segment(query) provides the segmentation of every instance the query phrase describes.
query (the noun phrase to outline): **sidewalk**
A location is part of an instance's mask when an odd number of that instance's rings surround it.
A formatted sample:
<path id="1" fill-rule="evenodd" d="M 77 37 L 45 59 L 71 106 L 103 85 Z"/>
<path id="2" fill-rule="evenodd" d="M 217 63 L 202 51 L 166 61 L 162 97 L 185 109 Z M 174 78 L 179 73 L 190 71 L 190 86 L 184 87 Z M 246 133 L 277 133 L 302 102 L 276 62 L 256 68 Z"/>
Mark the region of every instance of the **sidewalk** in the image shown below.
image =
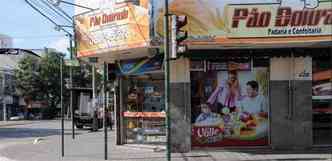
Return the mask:
<path id="1" fill-rule="evenodd" d="M 6 127 L 11 126 L 22 125 L 36 123 L 40 121 L 23 120 L 18 120 L 20 121 L 0 121 L 0 127 Z"/>
<path id="2" fill-rule="evenodd" d="M 32 141 L 19 146 L 13 146 L 8 149 L 2 149 L 6 156 L 14 161 L 103 161 L 104 155 L 103 132 L 91 133 L 79 132 L 75 140 L 71 139 L 70 131 L 66 131 L 65 146 L 65 157 L 61 158 L 60 149 L 61 151 L 60 141 L 60 137 L 58 136 L 54 138 L 46 138 L 37 144 L 33 145 Z M 273 151 L 269 149 L 231 150 L 206 149 L 204 150 L 194 150 L 189 153 L 172 153 L 172 161 L 332 161 L 332 156 L 331 151 L 322 150 L 310 151 Z M 138 145 L 130 145 L 132 144 L 118 146 L 114 145 L 114 131 L 109 132 L 110 139 L 108 143 L 108 160 L 115 161 L 166 161 L 166 150 L 155 150 L 154 146 Z"/>
<path id="3" fill-rule="evenodd" d="M 15 144 L 10 145 L 0 150 L 0 161 L 104 161 L 104 137 L 102 129 L 97 132 L 90 132 L 87 130 L 78 130 L 74 141 L 71 137 L 70 122 L 66 122 L 65 139 L 65 157 L 61 158 L 61 136 L 57 135 L 52 135 L 45 137 L 41 137 L 40 143 L 34 144 L 35 137 L 27 139 Z M 263 148 L 259 149 L 206 149 L 194 150 L 189 153 L 172 153 L 172 161 L 332 161 L 332 149 L 318 149 L 307 151 L 273 151 L 267 148 Z M 123 145 L 119 146 L 115 145 L 115 131 L 109 131 L 108 150 L 108 160 L 113 161 L 166 161 L 166 153 L 163 146 L 156 150 L 154 146 L 131 144 Z M 59 122 L 55 121 L 51 122 L 48 122 L 47 125 L 51 128 L 59 127 Z M 44 122 L 36 124 L 30 124 L 31 128 L 46 126 Z M 16 126 L 19 128 L 23 126 Z"/>

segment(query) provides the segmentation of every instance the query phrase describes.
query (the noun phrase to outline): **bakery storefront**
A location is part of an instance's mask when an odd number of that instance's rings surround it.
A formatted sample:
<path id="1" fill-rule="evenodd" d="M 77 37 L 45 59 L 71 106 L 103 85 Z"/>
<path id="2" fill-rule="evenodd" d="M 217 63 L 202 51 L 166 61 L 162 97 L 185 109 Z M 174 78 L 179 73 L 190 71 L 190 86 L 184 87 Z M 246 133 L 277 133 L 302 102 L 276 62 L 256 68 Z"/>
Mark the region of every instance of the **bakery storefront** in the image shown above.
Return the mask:
<path id="1" fill-rule="evenodd" d="M 100 9 L 82 13 L 75 17 L 75 36 L 77 44 L 78 56 L 80 59 L 98 58 L 98 62 L 94 62 L 97 67 L 105 61 L 108 65 L 109 77 L 115 78 L 115 86 L 114 90 L 115 96 L 114 102 L 115 106 L 116 144 L 129 144 L 133 143 L 146 144 L 154 144 L 165 143 L 165 118 L 164 93 L 163 56 L 156 54 L 156 50 L 150 48 L 150 24 L 148 6 L 148 0 L 143 0 L 130 2 L 124 1 L 96 1 L 96 4 L 101 5 Z"/>
<path id="2" fill-rule="evenodd" d="M 190 72 L 191 96 L 191 123 L 192 127 L 191 144 L 193 148 L 205 147 L 252 146 L 261 146 L 277 148 L 309 148 L 319 146 L 331 146 L 332 128 L 332 100 L 331 96 L 332 82 L 332 47 L 317 47 L 304 48 L 266 49 L 226 50 L 222 52 L 229 54 L 240 53 L 241 56 L 216 56 L 219 51 L 200 51 L 192 54 Z M 203 57 L 198 53 L 212 54 Z"/>
<path id="3" fill-rule="evenodd" d="M 170 83 L 171 143 L 173 152 L 187 152 L 194 148 L 206 147 L 249 146 L 267 146 L 273 148 L 309 148 L 314 146 L 331 145 L 332 130 L 331 75 L 332 17 L 331 0 L 320 1 L 316 0 L 309 1 L 295 0 L 291 2 L 287 0 L 277 0 L 268 4 L 265 0 L 248 0 L 244 4 L 243 0 L 211 0 L 207 1 L 191 0 L 169 0 L 169 9 L 172 14 L 188 16 L 188 23 L 183 29 L 188 31 L 188 51 L 170 62 Z M 165 143 L 164 75 L 162 65 L 162 56 L 164 5 L 158 0 L 140 0 L 139 5 L 127 5 L 130 3 L 123 2 L 113 9 L 93 12 L 77 17 L 76 25 L 81 29 L 77 36 L 80 40 L 78 51 L 81 57 L 97 56 L 111 64 L 117 69 L 116 114 L 117 144 L 132 143 Z M 98 20 L 108 16 L 103 22 Z"/>
<path id="4" fill-rule="evenodd" d="M 186 0 L 170 0 L 170 13 L 188 16 L 188 25 L 183 28 L 189 32 L 188 44 L 190 50 L 183 55 L 190 61 L 190 67 L 185 69 L 190 79 L 175 80 L 174 86 L 181 85 L 184 92 L 188 91 L 186 85 L 190 85 L 190 102 L 184 97 L 184 104 L 178 103 L 171 98 L 172 108 L 184 112 L 185 120 L 178 116 L 179 123 L 173 126 L 176 130 L 172 133 L 177 141 L 184 140 L 183 144 L 171 143 L 182 152 L 192 148 L 209 147 L 244 146 L 267 146 L 273 148 L 309 148 L 314 146 L 331 145 L 332 130 L 331 113 L 331 78 L 332 12 L 331 7 L 332 1 L 304 1 L 298 0 L 292 1 L 282 0 L 269 3 L 263 0 L 248 1 L 232 0 L 226 1 L 212 0 L 208 1 Z M 155 23 L 156 37 L 162 37 L 162 12 L 163 4 L 153 1 L 153 19 Z M 181 125 L 186 123 L 186 119 L 190 121 L 190 130 Z M 187 134 L 189 130 L 191 141 L 187 141 Z M 180 68 L 171 66 L 175 71 Z M 185 114 L 190 110 L 190 115 Z M 182 130 L 176 128 L 182 126 Z M 178 61 L 182 63 L 186 61 Z"/>

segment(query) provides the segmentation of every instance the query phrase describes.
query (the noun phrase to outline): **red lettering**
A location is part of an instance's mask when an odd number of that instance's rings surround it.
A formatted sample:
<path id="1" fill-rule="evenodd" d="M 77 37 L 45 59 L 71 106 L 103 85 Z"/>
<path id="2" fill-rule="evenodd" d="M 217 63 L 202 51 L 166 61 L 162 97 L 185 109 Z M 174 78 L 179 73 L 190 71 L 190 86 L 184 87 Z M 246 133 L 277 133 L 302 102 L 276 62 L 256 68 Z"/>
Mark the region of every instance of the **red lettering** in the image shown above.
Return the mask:
<path id="1" fill-rule="evenodd" d="M 259 19 L 258 24 L 259 27 L 268 27 L 270 23 L 271 17 L 271 13 L 269 12 L 262 12 Z"/>
<path id="2" fill-rule="evenodd" d="M 123 10 L 125 11 L 115 13 L 107 14 L 103 14 L 100 16 L 98 16 L 90 17 L 90 26 L 96 26 L 102 24 L 106 24 L 114 21 L 121 20 L 128 18 L 128 10 Z"/>
<path id="3" fill-rule="evenodd" d="M 289 7 L 282 7 L 277 10 L 276 20 L 274 25 L 277 27 L 285 27 L 290 26 L 294 27 L 301 26 L 318 26 L 319 24 L 326 25 L 332 25 L 332 9 L 323 9 L 319 10 L 311 9 L 296 10 L 294 11 Z M 268 11 L 260 12 L 258 8 L 252 8 L 249 12 L 249 9 L 245 9 L 241 8 L 242 9 L 235 9 L 233 18 L 232 27 L 235 28 L 239 27 L 240 20 L 245 20 L 247 28 L 260 27 L 268 27 L 270 24 L 272 13 Z"/>
<path id="4" fill-rule="evenodd" d="M 90 27 L 94 26 L 93 25 L 93 21 L 94 17 L 90 17 L 90 22 L 89 20 L 90 24 Z"/>
<path id="5" fill-rule="evenodd" d="M 313 9 L 312 11 L 310 11 L 308 16 L 307 25 L 312 26 L 314 25 L 314 17 L 315 13 Z"/>
<path id="6" fill-rule="evenodd" d="M 302 14 L 302 18 L 300 26 L 301 24 L 301 26 L 305 26 L 307 24 L 308 18 L 308 10 L 304 10 Z"/>
<path id="7" fill-rule="evenodd" d="M 277 16 L 275 26 L 278 27 L 288 26 L 289 22 L 290 22 L 291 12 L 291 8 L 287 7 L 283 8 L 279 8 L 277 12 Z"/>
<path id="8" fill-rule="evenodd" d="M 93 16 L 95 17 L 90 17 L 90 27 L 91 27 L 95 26 L 100 25 L 101 21 L 101 17 L 97 16 Z"/>
<path id="9" fill-rule="evenodd" d="M 246 24 L 247 27 L 256 27 L 257 25 L 259 14 L 257 11 L 258 10 L 257 8 L 253 8 L 251 12 L 250 13 L 248 20 Z"/>
<path id="10" fill-rule="evenodd" d="M 102 16 L 102 24 L 108 23 L 107 22 L 107 16 L 108 15 L 104 14 Z"/>
<path id="11" fill-rule="evenodd" d="M 296 12 L 292 13 L 291 24 L 291 26 L 301 26 L 302 22 L 303 18 L 302 20 L 303 14 L 303 12 L 301 11 L 294 11 Z"/>
<path id="12" fill-rule="evenodd" d="M 324 23 L 326 25 L 332 25 L 332 9 L 330 9 L 330 11 L 329 9 L 325 18 Z"/>
<path id="13" fill-rule="evenodd" d="M 247 18 L 248 14 L 248 9 L 240 8 L 242 9 L 236 9 L 235 8 L 233 17 L 232 26 L 233 28 L 237 28 L 239 24 L 240 20 L 243 20 Z"/>
<path id="14" fill-rule="evenodd" d="M 311 24 L 315 26 L 319 24 L 321 16 L 321 10 L 317 10 L 315 13 L 313 20 L 313 24 Z"/>

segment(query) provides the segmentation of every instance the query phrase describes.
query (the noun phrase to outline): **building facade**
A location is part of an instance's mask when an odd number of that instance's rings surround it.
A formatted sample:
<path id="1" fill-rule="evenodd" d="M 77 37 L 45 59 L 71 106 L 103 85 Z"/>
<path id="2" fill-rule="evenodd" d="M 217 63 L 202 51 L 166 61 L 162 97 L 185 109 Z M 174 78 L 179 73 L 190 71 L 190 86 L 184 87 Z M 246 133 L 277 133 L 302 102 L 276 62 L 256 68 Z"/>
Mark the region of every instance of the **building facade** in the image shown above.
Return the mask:
<path id="1" fill-rule="evenodd" d="M 13 46 L 13 39 L 10 37 L 6 35 L 2 34 L 0 34 L 0 48 L 12 48 Z"/>
<path id="2" fill-rule="evenodd" d="M 332 1 L 295 1 L 291 3 L 279 0 L 271 3 L 261 0 L 244 2 L 239 0 L 219 1 L 171 0 L 169 5 L 171 14 L 188 16 L 188 23 L 184 28 L 190 34 L 186 43 L 190 49 L 176 60 L 171 60 L 170 97 L 172 151 L 186 152 L 194 148 L 240 146 L 265 146 L 273 148 L 310 148 L 316 146 L 331 145 L 332 129 L 332 74 L 331 70 L 332 58 L 331 52 L 332 48 Z M 116 104 L 117 144 L 134 143 L 165 143 L 165 122 L 163 56 L 162 47 L 164 31 L 163 26 L 163 2 L 156 0 L 141 0 L 134 3 L 112 1 L 112 7 L 101 8 L 95 11 L 80 14 L 75 17 L 78 56 L 83 59 L 91 57 L 98 57 L 100 61 L 109 63 L 109 73 L 117 75 Z"/>
<path id="3" fill-rule="evenodd" d="M 1 82 L 0 89 L 0 98 L 1 102 L 0 113 L 0 120 L 4 120 L 5 116 L 7 120 L 12 116 L 17 116 L 17 114 L 22 113 L 24 112 L 23 108 L 25 104 L 22 97 L 19 97 L 19 96 L 16 90 L 15 79 L 15 71 L 18 67 L 19 61 L 23 59 L 25 56 L 29 56 L 34 57 L 39 59 L 39 56 L 33 52 L 29 50 L 14 48 L 0 48 L 0 74 L 1 74 L 0 78 Z M 6 113 L 6 115 L 3 114 Z"/>

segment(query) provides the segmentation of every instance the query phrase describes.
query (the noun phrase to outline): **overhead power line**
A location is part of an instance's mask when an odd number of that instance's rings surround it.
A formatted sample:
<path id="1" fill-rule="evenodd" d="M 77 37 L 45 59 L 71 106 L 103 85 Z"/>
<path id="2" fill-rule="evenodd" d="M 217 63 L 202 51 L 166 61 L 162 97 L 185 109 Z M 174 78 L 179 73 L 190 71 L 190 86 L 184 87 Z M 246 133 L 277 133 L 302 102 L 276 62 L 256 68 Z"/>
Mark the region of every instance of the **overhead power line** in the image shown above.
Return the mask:
<path id="1" fill-rule="evenodd" d="M 10 36 L 10 38 L 15 39 L 32 39 L 47 38 L 58 38 L 66 36 L 67 35 L 41 35 L 35 36 L 31 35 L 29 36 Z"/>

